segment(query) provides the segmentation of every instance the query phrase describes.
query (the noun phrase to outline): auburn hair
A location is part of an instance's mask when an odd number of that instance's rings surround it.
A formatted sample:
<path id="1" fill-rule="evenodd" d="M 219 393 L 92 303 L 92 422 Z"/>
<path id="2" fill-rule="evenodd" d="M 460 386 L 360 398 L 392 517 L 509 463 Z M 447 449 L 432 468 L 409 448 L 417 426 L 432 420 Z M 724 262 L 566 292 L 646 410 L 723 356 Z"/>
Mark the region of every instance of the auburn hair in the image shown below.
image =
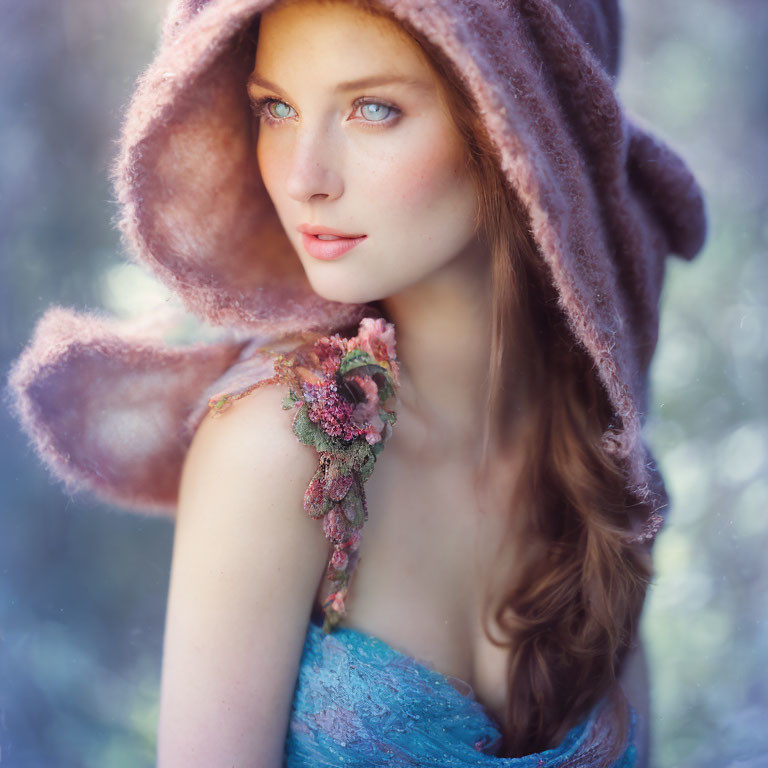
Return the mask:
<path id="1" fill-rule="evenodd" d="M 614 412 L 588 353 L 570 331 L 546 262 L 532 235 L 527 212 L 501 170 L 497 148 L 488 135 L 475 100 L 446 54 L 414 27 L 374 0 L 341 0 L 377 16 L 389 18 L 408 33 L 421 48 L 441 82 L 454 124 L 465 141 L 467 169 L 474 180 L 478 198 L 477 231 L 487 245 L 492 268 L 492 338 L 489 352 L 488 395 L 478 487 L 508 458 L 513 487 L 500 511 L 509 521 L 493 559 L 494 587 L 483 599 L 482 612 L 483 630 L 490 643 L 508 649 L 507 700 L 499 757 L 515 757 L 554 747 L 605 696 L 616 714 L 614 759 L 619 755 L 629 723 L 629 708 L 617 680 L 627 652 L 635 638 L 652 569 L 649 547 L 631 541 L 629 506 L 636 503 L 628 493 L 623 469 L 601 444 L 603 432 L 613 424 Z M 494 623 L 501 637 L 491 635 L 489 620 Z M 280 0 L 281 5 L 301 0 Z"/>

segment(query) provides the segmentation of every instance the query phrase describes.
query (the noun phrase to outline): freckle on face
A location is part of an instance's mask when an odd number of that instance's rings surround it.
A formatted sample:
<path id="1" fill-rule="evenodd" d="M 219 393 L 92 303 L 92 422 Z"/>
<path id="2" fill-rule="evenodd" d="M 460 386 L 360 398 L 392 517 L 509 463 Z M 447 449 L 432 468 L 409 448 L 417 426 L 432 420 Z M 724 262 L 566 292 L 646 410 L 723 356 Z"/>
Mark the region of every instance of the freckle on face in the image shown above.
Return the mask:
<path id="1" fill-rule="evenodd" d="M 439 141 L 434 138 L 428 142 L 419 142 L 417 146 L 402 151 L 393 155 L 384 163 L 377 164 L 376 182 L 380 187 L 383 196 L 386 197 L 386 190 L 397 190 L 397 199 L 419 208 L 445 192 L 449 185 L 455 183 L 457 168 L 456 156 L 457 151 L 452 139 L 447 137 Z"/>

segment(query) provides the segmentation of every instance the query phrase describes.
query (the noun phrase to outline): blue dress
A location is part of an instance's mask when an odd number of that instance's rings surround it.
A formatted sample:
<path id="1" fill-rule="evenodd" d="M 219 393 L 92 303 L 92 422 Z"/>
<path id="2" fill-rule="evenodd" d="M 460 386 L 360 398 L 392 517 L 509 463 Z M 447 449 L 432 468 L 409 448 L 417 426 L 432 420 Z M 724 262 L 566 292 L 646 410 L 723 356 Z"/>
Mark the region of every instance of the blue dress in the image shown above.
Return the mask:
<path id="1" fill-rule="evenodd" d="M 474 696 L 471 688 L 463 694 L 455 685 L 463 682 L 446 676 L 396 650 L 377 637 L 352 628 L 339 626 L 326 635 L 313 615 L 305 639 L 284 753 L 284 768 L 302 768 L 348 766 L 367 768 L 378 765 L 447 768 L 474 766 L 497 766 L 501 768 L 588 768 L 607 765 L 600 755 L 604 753 L 606 729 L 610 727 L 610 718 L 604 717 L 604 702 L 599 702 L 586 719 L 569 731 L 558 747 L 515 759 L 495 756 L 501 740 L 501 729 Z M 615 768 L 633 768 L 636 760 L 634 709 L 623 755 L 611 764 Z"/>

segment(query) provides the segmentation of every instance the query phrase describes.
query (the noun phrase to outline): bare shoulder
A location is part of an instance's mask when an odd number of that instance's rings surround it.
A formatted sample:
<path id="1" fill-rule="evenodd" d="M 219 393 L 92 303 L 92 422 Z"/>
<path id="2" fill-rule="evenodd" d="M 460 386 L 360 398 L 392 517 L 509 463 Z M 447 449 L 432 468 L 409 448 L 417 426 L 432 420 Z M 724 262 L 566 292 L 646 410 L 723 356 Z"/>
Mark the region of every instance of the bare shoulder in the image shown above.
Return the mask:
<path id="1" fill-rule="evenodd" d="M 293 412 L 285 410 L 282 405 L 283 399 L 288 392 L 287 386 L 280 384 L 269 384 L 256 389 L 246 396 L 234 401 L 227 409 L 214 417 L 208 415 L 201 422 L 194 436 L 185 463 L 194 462 L 198 454 L 203 453 L 205 459 L 214 458 L 216 454 L 227 453 L 232 458 L 241 451 L 257 451 L 268 455 L 274 453 L 273 448 L 281 448 L 279 455 L 285 457 L 287 453 L 292 453 L 295 460 L 304 455 L 306 467 L 315 462 L 314 451 L 298 442 L 291 426 Z"/>
<path id="2" fill-rule="evenodd" d="M 320 525 L 303 512 L 303 494 L 318 465 L 318 456 L 315 449 L 300 442 L 292 429 L 293 411 L 281 407 L 288 388 L 281 384 L 272 384 L 260 388 L 234 403 L 216 418 L 208 417 L 202 421 L 195 434 L 186 457 L 180 482 L 178 519 L 183 516 L 182 526 L 198 515 L 216 519 L 219 525 L 245 526 L 240 532 L 267 537 L 284 537 L 297 548 L 299 557 L 306 553 L 301 550 L 331 552 Z M 286 508 L 295 509 L 295 514 L 284 514 Z"/>
<path id="3" fill-rule="evenodd" d="M 182 472 L 174 542 L 164 644 L 158 746 L 158 768 L 209 764 L 280 766 L 294 688 L 314 597 L 324 573 L 330 548 L 320 525 L 303 511 L 303 494 L 319 462 L 315 448 L 301 444 L 291 429 L 293 413 L 281 408 L 287 386 L 268 385 L 235 402 L 217 418 L 204 418 L 192 440 Z"/>

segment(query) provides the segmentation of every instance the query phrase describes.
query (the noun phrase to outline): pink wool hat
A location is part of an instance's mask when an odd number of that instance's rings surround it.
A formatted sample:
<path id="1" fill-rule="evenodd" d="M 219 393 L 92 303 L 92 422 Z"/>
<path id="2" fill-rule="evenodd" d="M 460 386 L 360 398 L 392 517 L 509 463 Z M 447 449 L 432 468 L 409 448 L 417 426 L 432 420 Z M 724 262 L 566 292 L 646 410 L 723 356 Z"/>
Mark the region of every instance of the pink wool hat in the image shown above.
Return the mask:
<path id="1" fill-rule="evenodd" d="M 12 405 L 45 464 L 71 491 L 86 489 L 127 509 L 173 515 L 181 466 L 194 429 L 205 412 L 208 398 L 227 381 L 270 380 L 270 358 L 250 339 L 284 339 L 297 332 L 335 332 L 375 312 L 371 306 L 326 301 L 313 292 L 263 186 L 256 161 L 254 125 L 245 86 L 255 55 L 253 38 L 245 33 L 271 0 L 175 0 L 169 5 L 156 58 L 140 77 L 125 119 L 113 176 L 121 213 L 119 225 L 127 251 L 174 291 L 192 313 L 223 330 L 220 341 L 175 347 L 108 317 L 52 307 L 39 320 L 32 341 L 12 367 L 8 383 Z M 653 539 L 668 501 L 662 477 L 640 433 L 647 413 L 648 370 L 657 341 L 660 293 L 668 254 L 690 260 L 702 249 L 707 228 L 702 192 L 680 156 L 627 114 L 614 92 L 620 53 L 621 23 L 617 0 L 380 0 L 399 19 L 406 20 L 446 53 L 471 91 L 499 153 L 502 169 L 527 211 L 534 238 L 547 265 L 574 337 L 590 353 L 616 413 L 603 442 L 626 465 L 628 488 L 636 499 L 638 539 Z"/>

